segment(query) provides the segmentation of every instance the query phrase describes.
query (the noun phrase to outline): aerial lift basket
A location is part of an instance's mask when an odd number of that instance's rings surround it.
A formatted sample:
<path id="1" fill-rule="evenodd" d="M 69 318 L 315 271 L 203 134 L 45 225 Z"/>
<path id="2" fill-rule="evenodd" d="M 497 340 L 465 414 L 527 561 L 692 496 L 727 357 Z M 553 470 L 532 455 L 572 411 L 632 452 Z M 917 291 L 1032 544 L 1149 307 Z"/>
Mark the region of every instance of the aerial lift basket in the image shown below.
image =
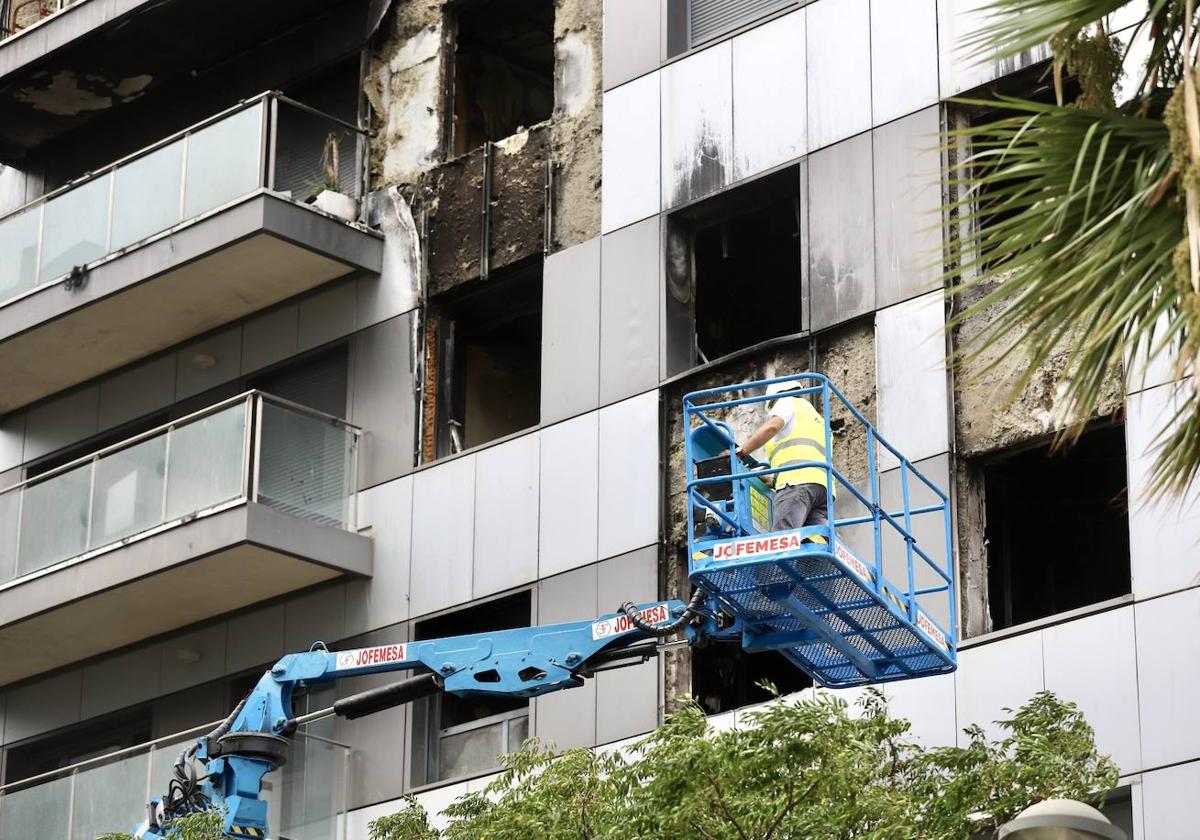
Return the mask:
<path id="1" fill-rule="evenodd" d="M 956 602 L 948 495 L 887 442 L 823 375 L 808 373 L 691 393 L 684 400 L 690 579 L 720 603 L 740 626 L 742 644 L 748 651 L 776 650 L 823 686 L 840 687 L 897 680 L 953 671 L 956 666 Z M 725 418 L 737 407 L 771 402 L 764 387 L 776 382 L 796 383 L 787 396 L 809 399 L 825 419 L 825 453 L 850 453 L 857 444 L 864 453 L 868 475 L 853 483 L 827 459 L 776 469 L 756 461 L 744 462 L 736 456 L 737 442 Z M 826 486 L 835 489 L 828 501 L 829 523 L 784 531 L 771 531 L 773 494 L 767 478 L 782 471 L 812 466 L 826 470 Z M 829 421 L 835 415 L 843 421 L 837 442 Z"/>

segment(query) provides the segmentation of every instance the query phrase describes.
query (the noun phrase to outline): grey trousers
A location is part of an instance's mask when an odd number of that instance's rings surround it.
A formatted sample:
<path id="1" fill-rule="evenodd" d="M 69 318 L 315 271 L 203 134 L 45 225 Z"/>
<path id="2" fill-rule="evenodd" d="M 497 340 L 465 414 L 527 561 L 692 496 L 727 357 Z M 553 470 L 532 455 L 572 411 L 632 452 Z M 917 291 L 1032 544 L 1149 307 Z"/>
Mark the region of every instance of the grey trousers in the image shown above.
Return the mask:
<path id="1" fill-rule="evenodd" d="M 826 487 L 820 484 L 810 483 L 783 487 L 774 493 L 772 531 L 778 531 L 798 529 L 806 525 L 828 524 L 828 504 Z"/>

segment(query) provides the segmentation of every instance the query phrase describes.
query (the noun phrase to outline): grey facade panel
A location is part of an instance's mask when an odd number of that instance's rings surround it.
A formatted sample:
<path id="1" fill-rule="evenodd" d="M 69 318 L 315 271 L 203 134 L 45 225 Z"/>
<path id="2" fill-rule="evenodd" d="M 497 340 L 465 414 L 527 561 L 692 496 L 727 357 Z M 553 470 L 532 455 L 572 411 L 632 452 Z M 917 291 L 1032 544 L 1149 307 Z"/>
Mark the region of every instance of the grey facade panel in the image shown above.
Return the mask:
<path id="1" fill-rule="evenodd" d="M 409 618 L 409 597 L 412 531 L 413 476 L 405 477 L 372 487 L 358 496 L 358 528 L 368 528 L 374 551 L 372 578 L 347 581 L 347 634 L 357 634 L 375 628 L 388 626 Z"/>
<path id="2" fill-rule="evenodd" d="M 237 378 L 241 370 L 242 328 L 238 326 L 212 335 L 181 348 L 177 356 L 176 387 L 176 400 L 184 400 Z"/>
<path id="3" fill-rule="evenodd" d="M 284 641 L 286 651 L 307 651 L 317 640 L 329 643 L 345 637 L 345 587 L 339 583 L 318 589 L 288 601 L 285 606 Z"/>
<path id="4" fill-rule="evenodd" d="M 660 273 L 660 220 L 655 217 L 630 226 L 603 237 L 600 295 L 600 403 L 607 404 L 655 387 L 658 378 Z"/>
<path id="5" fill-rule="evenodd" d="M 601 241 L 597 238 L 553 254 L 546 260 L 543 277 L 541 387 L 541 423 L 550 423 L 593 409 L 599 405 L 600 351 Z"/>
<path id="6" fill-rule="evenodd" d="M 471 579 L 475 513 L 475 455 L 466 455 L 416 473 L 414 484 L 411 589 L 411 614 L 416 617 L 467 602 L 471 599 Z"/>
<path id="7" fill-rule="evenodd" d="M 583 687 L 544 696 L 534 701 L 534 735 L 553 743 L 560 749 L 593 746 L 596 742 L 596 680 L 587 680 Z M 541 580 L 537 589 L 537 624 L 542 625 L 562 622 L 586 620 L 597 616 L 597 564 L 590 565 Z"/>
<path id="8" fill-rule="evenodd" d="M 871 311 L 875 308 L 875 278 L 872 159 L 872 140 L 869 132 L 812 154 L 808 162 L 809 203 L 809 266 L 811 329 L 817 331 Z"/>
<path id="9" fill-rule="evenodd" d="M 475 491 L 476 495 L 472 584 L 472 598 L 478 598 L 531 582 L 538 577 L 539 461 L 539 435 L 530 434 L 484 450 L 477 455 Z"/>
<path id="10" fill-rule="evenodd" d="M 940 109 L 935 105 L 878 128 L 873 131 L 876 276 L 876 306 L 882 308 L 938 287 L 942 271 L 941 198 L 941 154 L 939 149 Z"/>
<path id="11" fill-rule="evenodd" d="M 734 39 L 732 48 L 733 76 L 735 177 L 740 180 L 800 157 L 808 151 L 805 12 L 798 11 L 750 30 Z"/>
<path id="12" fill-rule="evenodd" d="M 346 278 L 302 300 L 299 305 L 298 344 L 301 352 L 340 338 L 353 332 L 355 328 L 356 310 L 356 285 L 353 278 Z"/>
<path id="13" fill-rule="evenodd" d="M 869 0 L 823 0 L 806 8 L 807 21 L 808 140 L 810 149 L 819 149 L 869 128 L 872 123 Z"/>
<path id="14" fill-rule="evenodd" d="M 41 404 L 27 413 L 23 454 L 23 462 L 31 461 L 95 434 L 98 429 L 99 389 L 95 386 L 89 386 Z"/>
<path id="15" fill-rule="evenodd" d="M 541 429 L 539 545 L 539 577 L 545 577 L 595 562 L 597 558 L 599 453 L 598 448 L 599 412 L 593 413 Z"/>
<path id="16" fill-rule="evenodd" d="M 243 324 L 242 373 L 252 373 L 294 355 L 298 352 L 298 306 L 288 305 L 251 319 Z"/>
<path id="17" fill-rule="evenodd" d="M 370 487 L 411 472 L 413 467 L 416 415 L 412 353 L 412 312 L 355 333 L 351 342 L 352 377 L 349 421 L 363 429 L 359 453 L 359 488 Z"/>
<path id="18" fill-rule="evenodd" d="M 725 42 L 687 57 L 662 69 L 662 207 L 674 207 L 709 194 L 729 184 L 733 177 L 733 112 L 731 43 Z"/>
<path id="19" fill-rule="evenodd" d="M 133 705 L 148 696 L 154 696 L 173 689 L 164 690 L 161 677 L 162 667 L 159 647 L 148 650 L 136 650 L 103 660 L 97 664 L 84 667 L 81 676 L 82 680 L 80 718 L 84 720 Z M 217 663 L 223 665 L 223 656 Z"/>
<path id="20" fill-rule="evenodd" d="M 99 430 L 106 430 L 161 409 L 174 401 L 176 385 L 176 359 L 174 354 L 167 354 L 144 364 L 139 365 L 102 381 L 99 385 Z"/>
<path id="21" fill-rule="evenodd" d="M 72 670 L 44 679 L 28 683 L 8 691 L 7 698 L 3 743 L 9 744 L 77 722 L 80 718 L 81 704 L 82 670 Z"/>
<path id="22" fill-rule="evenodd" d="M 596 675 L 596 743 L 603 744 L 649 732 L 657 726 L 659 717 L 658 708 L 658 663 L 654 659 L 635 666 L 610 671 Z"/>
<path id="23" fill-rule="evenodd" d="M 599 411 L 599 558 L 613 557 L 657 542 L 659 537 L 659 395 L 656 390 L 608 407 Z"/>
<path id="24" fill-rule="evenodd" d="M 225 653 L 227 649 L 228 624 L 223 621 L 166 640 L 162 643 L 160 660 L 161 689 L 163 693 L 179 691 L 219 678 L 225 674 Z"/>
<path id="25" fill-rule="evenodd" d="M 603 88 L 607 90 L 655 70 L 660 62 L 662 6 L 661 0 L 603 0 Z"/>
<path id="26" fill-rule="evenodd" d="M 623 555 L 603 561 L 598 566 L 598 614 L 615 613 L 624 602 L 644 603 L 658 599 L 658 575 L 659 553 L 657 546 L 648 546 Z"/>
<path id="27" fill-rule="evenodd" d="M 226 672 L 231 673 L 273 662 L 286 650 L 284 644 L 284 603 L 253 610 L 245 610 L 230 618 L 227 633 L 228 644 L 225 661 Z"/>

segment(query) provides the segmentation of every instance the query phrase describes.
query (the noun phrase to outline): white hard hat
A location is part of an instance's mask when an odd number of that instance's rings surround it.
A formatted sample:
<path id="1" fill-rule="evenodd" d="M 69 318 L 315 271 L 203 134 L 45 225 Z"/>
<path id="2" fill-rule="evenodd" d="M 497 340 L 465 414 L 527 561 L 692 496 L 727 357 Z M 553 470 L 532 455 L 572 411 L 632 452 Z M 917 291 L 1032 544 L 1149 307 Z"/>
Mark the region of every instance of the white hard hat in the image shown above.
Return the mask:
<path id="1" fill-rule="evenodd" d="M 803 384 L 795 379 L 790 381 L 776 382 L 767 386 L 766 391 L 766 396 L 773 396 L 784 392 L 803 388 Z"/>

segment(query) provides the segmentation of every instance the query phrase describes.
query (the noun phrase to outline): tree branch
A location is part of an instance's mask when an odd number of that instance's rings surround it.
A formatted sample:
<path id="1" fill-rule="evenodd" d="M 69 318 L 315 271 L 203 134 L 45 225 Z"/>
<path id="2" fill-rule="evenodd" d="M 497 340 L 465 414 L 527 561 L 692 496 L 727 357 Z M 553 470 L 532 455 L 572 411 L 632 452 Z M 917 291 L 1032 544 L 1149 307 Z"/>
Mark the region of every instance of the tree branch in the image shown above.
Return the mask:
<path id="1" fill-rule="evenodd" d="M 736 830 L 739 837 L 743 840 L 750 840 L 750 838 L 729 809 L 725 801 L 720 785 L 715 776 L 709 775 L 709 782 L 717 797 L 717 803 L 725 817 Z"/>

